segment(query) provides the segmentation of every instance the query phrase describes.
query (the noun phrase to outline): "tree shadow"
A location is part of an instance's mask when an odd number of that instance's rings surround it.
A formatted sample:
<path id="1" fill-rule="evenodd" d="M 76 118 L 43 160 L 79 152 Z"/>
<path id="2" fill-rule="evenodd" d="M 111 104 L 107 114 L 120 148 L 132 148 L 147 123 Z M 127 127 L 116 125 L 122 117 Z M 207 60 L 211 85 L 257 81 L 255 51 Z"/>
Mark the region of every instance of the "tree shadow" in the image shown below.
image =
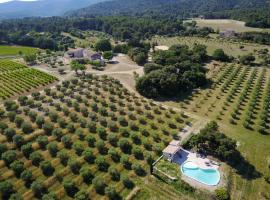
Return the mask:
<path id="1" fill-rule="evenodd" d="M 195 94 L 201 91 L 199 90 L 202 90 L 211 89 L 214 83 L 212 80 L 208 80 L 206 85 L 205 83 L 205 85 L 198 88 L 195 88 L 190 90 L 182 91 L 177 94 L 174 94 L 174 96 L 162 96 L 154 98 L 151 99 L 158 102 L 160 102 L 173 101 L 177 103 L 180 103 L 186 101 L 186 104 L 189 104 L 189 101 L 192 101 L 192 95 L 197 95 Z"/>
<path id="2" fill-rule="evenodd" d="M 225 162 L 229 165 L 234 169 L 235 169 L 235 172 L 243 178 L 247 180 L 252 180 L 263 177 L 262 176 L 262 174 L 258 171 L 256 170 L 255 166 L 254 166 L 250 163 L 243 157 L 239 151 L 237 151 L 232 157 L 232 158 Z"/>

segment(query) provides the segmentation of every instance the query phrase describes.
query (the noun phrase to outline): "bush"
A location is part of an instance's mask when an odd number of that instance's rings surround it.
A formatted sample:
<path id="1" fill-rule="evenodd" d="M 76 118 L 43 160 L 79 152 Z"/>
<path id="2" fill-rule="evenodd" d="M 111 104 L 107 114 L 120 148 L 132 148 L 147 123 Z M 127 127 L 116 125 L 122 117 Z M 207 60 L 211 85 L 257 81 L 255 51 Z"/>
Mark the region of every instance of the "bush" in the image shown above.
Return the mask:
<path id="1" fill-rule="evenodd" d="M 123 185 L 128 189 L 132 189 L 134 187 L 134 183 L 133 182 L 128 176 L 124 176 L 122 179 Z"/>
<path id="2" fill-rule="evenodd" d="M 56 157 L 58 150 L 58 146 L 57 142 L 49 142 L 51 143 L 47 144 L 46 148 L 47 146 L 47 149 L 51 155 L 52 157 Z"/>
<path id="3" fill-rule="evenodd" d="M 71 158 L 68 162 L 68 165 L 73 173 L 76 174 L 78 174 L 80 170 L 81 166 L 81 163 L 79 161 L 72 159 Z"/>
<path id="4" fill-rule="evenodd" d="M 116 191 L 114 187 L 109 186 L 105 188 L 105 191 L 106 197 L 107 195 L 110 200 L 115 200 L 120 198 L 118 193 Z"/>
<path id="5" fill-rule="evenodd" d="M 25 134 L 29 134 L 33 132 L 34 131 L 32 125 L 28 123 L 24 122 L 21 126 L 22 130 Z"/>
<path id="6" fill-rule="evenodd" d="M 22 123 L 23 125 L 24 119 L 22 117 L 18 116 L 16 116 L 14 121 L 17 127 L 17 128 L 21 128 Z"/>
<path id="7" fill-rule="evenodd" d="M 87 142 L 89 147 L 95 147 L 96 138 L 92 135 L 90 134 L 88 134 L 85 139 Z"/>
<path id="8" fill-rule="evenodd" d="M 98 177 L 97 177 L 93 179 L 93 184 L 95 189 L 97 193 L 103 195 L 105 191 L 104 192 L 106 185 L 103 179 L 102 179 Z"/>
<path id="9" fill-rule="evenodd" d="M 106 160 L 104 156 L 99 156 L 95 161 L 95 163 L 100 171 L 107 172 L 109 165 Z"/>
<path id="10" fill-rule="evenodd" d="M 93 149 L 87 148 L 86 148 L 83 153 L 84 154 L 82 154 L 86 162 L 87 161 L 89 163 L 94 163 L 95 159 L 95 156 L 92 150 Z"/>
<path id="11" fill-rule="evenodd" d="M 89 195 L 86 191 L 82 190 L 78 192 L 77 192 L 74 197 L 75 200 L 89 200 Z"/>
<path id="12" fill-rule="evenodd" d="M 125 169 L 131 169 L 131 162 L 129 158 L 130 157 L 126 155 L 122 155 L 120 161 L 123 165 Z"/>
<path id="13" fill-rule="evenodd" d="M 48 193 L 50 194 L 46 194 L 42 196 L 42 200 L 58 200 L 58 199 L 55 193 Z"/>
<path id="14" fill-rule="evenodd" d="M 25 170 L 21 173 L 20 178 L 27 184 L 31 183 L 33 180 L 33 178 L 32 171 L 28 170 Z"/>
<path id="15" fill-rule="evenodd" d="M 38 166 L 39 166 L 39 163 L 44 160 L 42 154 L 38 153 L 40 152 L 34 151 L 36 152 L 31 153 L 30 158 L 30 160 L 32 160 L 33 165 Z"/>
<path id="16" fill-rule="evenodd" d="M 35 123 L 37 124 L 39 128 L 43 128 L 42 127 L 45 122 L 44 118 L 42 116 L 38 116 L 36 119 Z"/>
<path id="17" fill-rule="evenodd" d="M 83 142 L 77 141 L 72 145 L 72 147 L 75 151 L 78 156 L 80 156 L 84 150 L 84 147 L 82 143 Z"/>
<path id="18" fill-rule="evenodd" d="M 131 152 L 132 146 L 129 141 L 129 140 L 125 138 L 121 138 L 118 143 L 118 145 L 122 151 L 122 152 L 130 154 Z"/>
<path id="19" fill-rule="evenodd" d="M 110 51 L 112 50 L 112 46 L 109 40 L 107 39 L 102 39 L 98 41 L 95 45 L 95 49 L 96 51 L 100 51 L 104 52 L 106 51 Z"/>
<path id="20" fill-rule="evenodd" d="M 12 128 L 8 128 L 4 130 L 4 134 L 6 137 L 8 141 L 12 141 L 13 136 L 16 135 L 16 131 Z"/>
<path id="21" fill-rule="evenodd" d="M 49 143 L 48 138 L 47 136 L 38 136 L 38 138 L 36 140 L 40 147 L 40 148 L 44 149 L 48 143 Z"/>
<path id="22" fill-rule="evenodd" d="M 74 195 L 78 192 L 78 188 L 77 188 L 75 183 L 72 181 L 64 181 L 63 186 L 65 190 L 68 195 L 68 196 L 73 197 L 74 197 Z"/>
<path id="23" fill-rule="evenodd" d="M 17 146 L 15 147 L 20 148 L 25 142 L 24 137 L 21 135 L 14 135 L 13 138 L 13 143 Z"/>
<path id="24" fill-rule="evenodd" d="M 4 160 L 7 166 L 8 166 L 17 159 L 16 151 L 14 150 L 9 150 L 3 153 L 1 158 L 3 159 L 1 160 Z"/>
<path id="25" fill-rule="evenodd" d="M 229 195 L 227 190 L 224 188 L 219 188 L 215 190 L 215 195 L 217 200 L 228 200 L 229 199 Z"/>
<path id="26" fill-rule="evenodd" d="M 9 199 L 10 200 L 23 200 L 22 196 L 21 195 L 16 193 L 17 194 L 12 194 Z"/>
<path id="27" fill-rule="evenodd" d="M 39 182 L 38 181 L 34 181 L 31 185 L 31 188 L 34 194 L 37 198 L 41 198 L 44 193 L 45 193 L 45 189 L 43 185 Z"/>
<path id="28" fill-rule="evenodd" d="M 63 149 L 63 151 L 62 149 L 59 153 L 58 151 L 57 157 L 60 159 L 61 165 L 62 163 L 65 167 L 66 166 L 68 161 L 69 157 L 68 151 L 67 151 Z"/>
<path id="29" fill-rule="evenodd" d="M 45 124 L 44 122 L 43 129 L 45 133 L 45 134 L 50 135 L 51 135 L 51 133 L 54 129 L 54 125 L 52 123 L 46 122 Z"/>
<path id="30" fill-rule="evenodd" d="M 132 168 L 138 176 L 144 176 L 146 173 L 142 166 L 138 163 L 134 163 L 133 165 L 132 163 Z"/>
<path id="31" fill-rule="evenodd" d="M 90 184 L 92 181 L 94 177 L 94 175 L 92 173 L 90 168 L 86 167 L 82 168 L 80 171 L 80 175 L 81 175 L 83 179 L 86 184 Z"/>
<path id="32" fill-rule="evenodd" d="M 0 158 L 2 158 L 2 154 L 8 150 L 7 145 L 5 144 L 0 143 Z"/>
<path id="33" fill-rule="evenodd" d="M 108 152 L 108 153 L 111 157 L 112 160 L 117 163 L 118 162 L 120 161 L 120 153 L 117 148 L 110 148 Z"/>
<path id="34" fill-rule="evenodd" d="M 52 134 L 55 138 L 56 137 L 57 140 L 60 141 L 63 135 L 63 132 L 61 128 L 56 128 L 58 129 L 54 129 L 52 132 Z"/>
<path id="35" fill-rule="evenodd" d="M 120 173 L 119 172 L 115 167 L 111 166 L 109 169 L 109 174 L 111 175 L 111 179 L 114 181 L 119 181 L 120 179 Z"/>
<path id="36" fill-rule="evenodd" d="M 54 172 L 55 169 L 54 168 L 49 161 L 42 161 L 40 165 L 40 167 L 42 171 L 45 176 L 51 176 Z"/>
<path id="37" fill-rule="evenodd" d="M 99 152 L 100 153 L 103 155 L 106 155 L 108 150 L 104 141 L 103 140 L 99 140 L 101 141 L 98 141 L 96 145 Z"/>
<path id="38" fill-rule="evenodd" d="M 70 136 L 65 135 L 65 137 L 64 135 L 61 139 L 61 141 L 64 145 L 64 147 L 70 149 L 72 145 L 72 140 Z"/>
<path id="39" fill-rule="evenodd" d="M 216 49 L 213 54 L 213 59 L 219 61 L 225 62 L 229 61 L 229 56 L 225 54 L 226 53 L 222 50 L 224 49 Z"/>
<path id="40" fill-rule="evenodd" d="M 14 161 L 14 162 L 10 164 L 10 168 L 14 171 L 16 177 L 19 177 L 24 170 L 24 166 L 23 162 L 19 161 Z"/>
<path id="41" fill-rule="evenodd" d="M 99 136 L 102 140 L 106 140 L 107 136 L 107 132 L 106 131 L 103 127 L 99 127 L 98 129 L 97 127 L 97 132 Z"/>
<path id="42" fill-rule="evenodd" d="M 0 184 L 0 189 L 1 197 L 4 199 L 9 199 L 10 196 L 13 192 L 14 194 L 14 189 L 12 184 L 8 181 L 1 181 Z"/>

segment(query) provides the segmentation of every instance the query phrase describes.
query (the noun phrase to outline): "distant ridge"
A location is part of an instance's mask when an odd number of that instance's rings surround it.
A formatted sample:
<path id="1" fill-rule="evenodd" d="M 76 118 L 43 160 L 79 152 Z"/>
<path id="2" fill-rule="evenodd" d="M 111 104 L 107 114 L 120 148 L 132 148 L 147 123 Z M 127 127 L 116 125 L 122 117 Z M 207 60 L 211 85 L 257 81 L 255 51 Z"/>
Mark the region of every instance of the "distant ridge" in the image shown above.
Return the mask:
<path id="1" fill-rule="evenodd" d="M 71 12 L 66 13 L 73 16 L 79 16 L 102 15 L 130 14 L 133 15 L 144 14 L 148 12 L 161 12 L 167 14 L 173 10 L 175 14 L 182 15 L 191 15 L 204 13 L 213 12 L 243 8 L 262 8 L 266 6 L 270 6 L 270 1 L 266 0 L 210 0 L 117 0 L 111 1 L 98 3 L 85 8 L 84 8 Z"/>
<path id="2" fill-rule="evenodd" d="M 36 1 L 12 1 L 0 4 L 0 19 L 12 18 L 33 17 L 37 16 L 41 17 L 54 16 L 59 16 L 64 14 L 65 12 L 85 7 L 105 0 L 40 0 Z"/>

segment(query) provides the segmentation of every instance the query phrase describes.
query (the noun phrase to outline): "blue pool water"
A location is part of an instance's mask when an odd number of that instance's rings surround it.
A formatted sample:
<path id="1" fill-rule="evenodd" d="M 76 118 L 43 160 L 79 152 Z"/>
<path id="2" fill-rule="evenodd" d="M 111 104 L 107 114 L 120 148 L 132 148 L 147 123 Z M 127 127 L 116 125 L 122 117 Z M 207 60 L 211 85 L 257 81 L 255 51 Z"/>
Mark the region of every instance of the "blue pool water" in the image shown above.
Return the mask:
<path id="1" fill-rule="evenodd" d="M 192 162 L 186 162 L 181 166 L 181 170 L 183 174 L 197 181 L 207 185 L 213 186 L 218 184 L 220 180 L 220 174 L 218 170 L 212 169 L 202 169 Z"/>

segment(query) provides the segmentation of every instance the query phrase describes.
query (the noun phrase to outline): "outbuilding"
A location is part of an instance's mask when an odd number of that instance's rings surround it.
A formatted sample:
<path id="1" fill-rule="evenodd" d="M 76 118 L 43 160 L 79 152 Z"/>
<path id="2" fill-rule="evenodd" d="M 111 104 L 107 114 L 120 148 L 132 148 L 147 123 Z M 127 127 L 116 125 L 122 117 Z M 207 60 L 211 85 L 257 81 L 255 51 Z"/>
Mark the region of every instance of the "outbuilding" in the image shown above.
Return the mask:
<path id="1" fill-rule="evenodd" d="M 163 155 L 165 159 L 171 161 L 173 160 L 175 155 L 178 154 L 178 153 L 181 149 L 180 145 L 180 141 L 174 140 L 172 141 L 171 141 L 169 145 L 163 150 Z"/>

